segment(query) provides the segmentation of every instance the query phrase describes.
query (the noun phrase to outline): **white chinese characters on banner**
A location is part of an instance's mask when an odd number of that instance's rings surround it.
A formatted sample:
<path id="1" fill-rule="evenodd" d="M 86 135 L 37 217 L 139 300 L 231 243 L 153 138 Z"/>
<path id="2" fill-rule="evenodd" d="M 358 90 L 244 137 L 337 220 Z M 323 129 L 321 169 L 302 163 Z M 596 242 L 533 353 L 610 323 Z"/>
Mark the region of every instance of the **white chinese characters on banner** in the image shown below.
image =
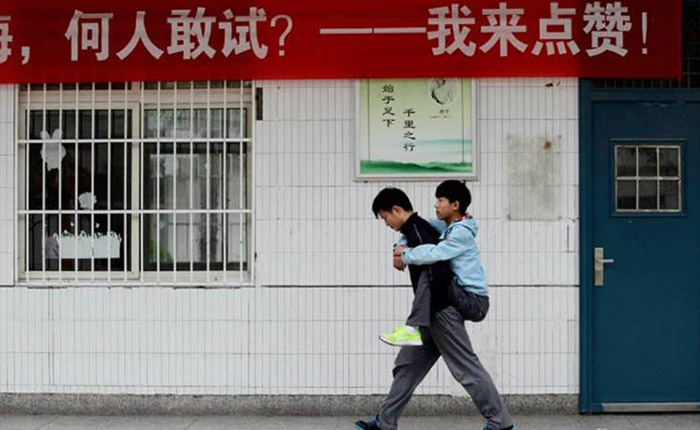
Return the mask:
<path id="1" fill-rule="evenodd" d="M 198 58 L 203 53 L 210 58 L 214 57 L 215 51 L 209 44 L 212 24 L 216 23 L 216 17 L 204 16 L 205 8 L 199 7 L 194 17 L 189 16 L 191 10 L 173 10 L 173 16 L 167 20 L 171 27 L 171 40 L 170 45 L 167 49 L 168 54 L 182 53 L 183 59 L 187 60 Z"/>
<path id="2" fill-rule="evenodd" d="M 506 2 L 501 2 L 498 9 L 484 9 L 483 13 L 488 17 L 489 26 L 481 26 L 482 32 L 487 33 L 491 33 L 492 37 L 480 48 L 485 53 L 494 47 L 496 43 L 499 43 L 499 54 L 502 58 L 508 55 L 508 46 L 513 45 L 518 51 L 524 52 L 528 46 L 516 37 L 515 33 L 525 33 L 528 29 L 523 25 L 517 25 L 521 17 L 525 13 L 524 9 L 509 9 Z"/>
<path id="3" fill-rule="evenodd" d="M 134 33 L 130 41 L 117 55 L 119 59 L 123 60 L 129 56 L 139 43 L 142 43 L 151 56 L 158 60 L 162 56 L 164 51 L 158 48 L 151 40 L 148 35 L 145 24 L 145 19 L 146 11 L 138 11 L 136 17 L 135 28 Z"/>
<path id="4" fill-rule="evenodd" d="M 64 36 L 71 42 L 71 61 L 78 61 L 79 55 L 79 51 L 88 50 L 92 50 L 97 51 L 96 55 L 97 61 L 105 61 L 109 56 L 109 22 L 113 17 L 113 13 L 98 13 L 86 14 L 76 9 Z"/>
<path id="5" fill-rule="evenodd" d="M 543 47 L 546 47 L 547 55 L 553 55 L 556 53 L 560 55 L 565 55 L 568 49 L 573 55 L 577 55 L 581 51 L 577 44 L 573 39 L 572 30 L 572 18 L 564 18 L 576 15 L 576 10 L 573 8 L 560 9 L 558 3 L 554 2 L 550 6 L 551 17 L 546 19 L 541 19 L 539 29 L 539 39 L 535 44 L 532 53 L 536 55 L 540 54 Z"/>
<path id="6" fill-rule="evenodd" d="M 268 20 L 264 9 L 259 9 L 252 6 L 249 10 L 249 15 L 239 16 L 234 16 L 233 12 L 229 9 L 224 12 L 224 16 L 228 21 L 219 23 L 219 28 L 224 31 L 225 39 L 225 43 L 222 52 L 225 57 L 229 57 L 232 52 L 237 55 L 243 53 L 252 49 L 255 56 L 260 59 L 264 59 L 267 55 L 268 51 L 268 47 L 263 44 L 261 45 L 258 39 L 258 23 Z M 235 30 L 237 37 L 234 34 L 234 27 L 231 21 L 233 19 L 238 23 L 242 23 L 242 25 L 236 25 Z"/>
<path id="7" fill-rule="evenodd" d="M 13 41 L 13 37 L 10 33 L 10 26 L 11 16 L 0 16 L 0 63 L 5 63 L 11 54 L 12 50 L 9 44 Z"/>
<path id="8" fill-rule="evenodd" d="M 206 8 L 198 7 L 193 16 L 191 10 L 187 9 L 172 10 L 167 22 L 170 27 L 170 42 L 165 51 L 157 46 L 149 36 L 146 25 L 146 11 L 136 11 L 134 31 L 129 42 L 116 55 L 121 60 L 126 60 L 140 43 L 154 59 L 160 59 L 165 52 L 171 55 L 180 54 L 184 60 L 194 60 L 203 55 L 211 59 L 216 55 L 217 51 L 211 44 L 213 29 L 217 28 L 222 31 L 224 42 L 220 52 L 227 58 L 232 54 L 238 55 L 251 51 L 259 60 L 268 56 L 268 46 L 259 40 L 259 25 L 268 21 L 268 16 L 263 8 L 249 7 L 249 14 L 235 15 L 229 8 L 223 12 L 224 19 L 217 22 L 216 16 L 205 16 Z M 113 17 L 113 13 L 84 13 L 76 9 L 64 36 L 71 42 L 71 62 L 79 61 L 81 51 L 91 50 L 96 51 L 96 57 L 99 62 L 109 58 L 110 35 L 109 22 Z M 3 53 L 9 56 L 12 37 L 9 33 L 9 17 L 0 17 L 0 63 L 3 62 Z M 270 21 L 272 28 L 279 19 L 287 22 L 287 27 L 279 38 L 280 48 L 283 46 L 285 38 L 293 27 L 293 19 L 288 15 L 275 15 Z M 23 55 L 28 62 L 29 51 L 23 48 Z M 284 57 L 284 50 L 280 49 L 277 54 Z M 7 18 L 6 23 L 2 19 Z"/>
<path id="9" fill-rule="evenodd" d="M 586 50 L 587 56 L 594 57 L 607 52 L 624 57 L 628 51 L 624 47 L 624 35 L 631 30 L 632 24 L 628 9 L 622 2 L 617 1 L 603 5 L 599 2 L 587 3 L 582 19 L 586 24 L 582 31 L 591 35 L 591 48 Z M 469 26 L 476 24 L 476 20 L 467 6 L 455 3 L 448 6 L 429 9 L 428 27 L 426 31 L 428 40 L 437 42 L 432 48 L 433 55 L 454 54 L 458 49 L 464 56 L 474 56 L 476 44 L 472 41 L 467 42 L 467 38 L 471 30 Z M 527 25 L 519 24 L 526 12 L 524 8 L 509 8 L 507 2 L 500 2 L 498 9 L 483 9 L 482 14 L 489 23 L 480 27 L 481 33 L 492 36 L 478 48 L 486 54 L 498 44 L 500 57 L 508 57 L 510 45 L 523 54 L 529 46 L 517 37 L 524 36 L 528 31 Z M 547 55 L 578 55 L 582 50 L 573 38 L 573 19 L 578 11 L 574 8 L 560 8 L 559 2 L 550 2 L 550 17 L 539 19 L 539 36 L 530 52 L 537 57 L 545 50 Z M 447 45 L 449 36 L 452 41 Z M 642 16 L 648 14 L 643 11 Z"/>
<path id="10" fill-rule="evenodd" d="M 476 21 L 474 17 L 469 17 L 471 10 L 466 6 L 460 6 L 457 4 L 453 4 L 450 9 L 445 7 L 429 9 L 430 14 L 435 16 L 428 19 L 429 25 L 436 25 L 438 30 L 428 32 L 428 40 L 438 39 L 438 45 L 432 48 L 433 55 L 452 54 L 458 49 L 466 56 L 473 56 L 476 48 L 476 43 L 472 41 L 467 43 L 466 40 L 471 30 L 468 26 L 474 25 Z M 453 40 L 449 46 L 446 46 L 448 36 L 452 36 Z M 460 12 L 464 17 L 459 16 Z"/>
<path id="11" fill-rule="evenodd" d="M 624 47 L 624 33 L 629 32 L 632 26 L 627 7 L 622 6 L 621 2 L 607 3 L 604 9 L 599 2 L 595 2 L 586 4 L 585 14 L 583 20 L 587 23 L 584 29 L 584 33 L 590 33 L 592 37 L 592 48 L 587 50 L 589 56 L 593 57 L 609 51 L 624 57 L 628 51 Z"/>

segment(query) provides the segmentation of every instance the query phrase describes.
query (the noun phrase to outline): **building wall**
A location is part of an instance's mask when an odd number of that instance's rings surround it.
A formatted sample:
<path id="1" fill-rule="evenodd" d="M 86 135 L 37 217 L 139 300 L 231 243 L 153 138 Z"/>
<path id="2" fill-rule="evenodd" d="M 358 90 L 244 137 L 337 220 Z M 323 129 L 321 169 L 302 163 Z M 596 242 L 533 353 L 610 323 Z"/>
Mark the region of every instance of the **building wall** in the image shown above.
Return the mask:
<path id="1" fill-rule="evenodd" d="M 237 289 L 110 288 L 29 289 L 18 287 L 0 288 L 0 392 L 48 392 L 222 394 L 385 394 L 391 381 L 391 367 L 396 350 L 380 343 L 376 335 L 406 317 L 412 297 L 407 274 L 391 270 L 390 247 L 396 236 L 372 216 L 369 205 L 376 192 L 388 184 L 405 189 L 422 215 L 431 216 L 432 194 L 438 182 L 354 182 L 354 84 L 350 81 L 269 81 L 256 83 L 264 89 L 264 120 L 256 123 L 255 171 L 257 287 Z M 578 393 L 578 137 L 577 80 L 568 79 L 479 80 L 476 110 L 478 116 L 479 180 L 468 183 L 475 198 L 471 211 L 481 226 L 479 242 L 491 288 L 492 310 L 485 322 L 467 325 L 477 350 L 502 392 L 511 394 Z M 0 193 L 3 197 L 0 212 L 0 284 L 13 285 L 14 218 L 12 172 L 14 164 L 14 91 L 6 86 L 0 92 Z M 463 394 L 441 362 L 417 391 L 426 394 Z"/>
<path id="2" fill-rule="evenodd" d="M 14 180 L 13 182 L 15 168 L 14 155 L 15 114 L 14 88 L 10 86 L 0 86 L 0 285 L 12 285 L 14 281 L 14 265 L 13 261 L 14 245 L 14 221 L 15 217 Z"/>

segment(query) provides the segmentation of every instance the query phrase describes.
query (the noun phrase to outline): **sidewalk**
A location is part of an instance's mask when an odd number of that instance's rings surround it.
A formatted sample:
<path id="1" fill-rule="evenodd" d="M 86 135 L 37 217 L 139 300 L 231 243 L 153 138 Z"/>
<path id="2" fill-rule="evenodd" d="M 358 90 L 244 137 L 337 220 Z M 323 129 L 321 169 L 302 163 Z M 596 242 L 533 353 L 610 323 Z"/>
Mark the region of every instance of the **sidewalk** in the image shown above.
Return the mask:
<path id="1" fill-rule="evenodd" d="M 90 416 L 30 416 L 0 415 L 0 430 L 74 430 L 124 430 L 128 429 L 167 430 L 304 430 L 354 430 L 353 421 L 362 417 L 274 417 L 228 416 L 109 416 L 102 417 Z M 696 430 L 700 429 L 700 414 L 672 414 L 668 415 L 540 416 L 515 416 L 519 430 Z M 418 430 L 467 429 L 481 430 L 484 422 L 479 417 L 449 416 L 447 417 L 404 417 L 400 423 L 400 430 Z"/>

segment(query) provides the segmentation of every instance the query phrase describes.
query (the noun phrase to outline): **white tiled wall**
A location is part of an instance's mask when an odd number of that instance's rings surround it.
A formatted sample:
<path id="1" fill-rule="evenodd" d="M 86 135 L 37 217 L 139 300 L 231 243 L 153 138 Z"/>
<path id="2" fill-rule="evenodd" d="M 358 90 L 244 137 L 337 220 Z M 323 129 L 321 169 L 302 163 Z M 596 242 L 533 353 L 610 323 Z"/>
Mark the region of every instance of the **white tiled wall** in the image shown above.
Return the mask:
<path id="1" fill-rule="evenodd" d="M 399 186 L 407 192 L 422 215 L 431 217 L 434 188 L 440 182 L 366 183 L 354 182 L 354 94 L 352 81 L 264 82 L 265 120 L 257 124 L 256 178 L 259 280 L 262 285 L 389 285 L 407 283 L 407 277 L 390 270 L 390 247 L 395 235 L 373 217 L 370 208 L 373 197 L 385 185 Z M 576 260 L 578 237 L 578 140 L 577 81 L 570 79 L 481 80 L 477 100 L 477 143 L 480 147 L 480 180 L 469 184 L 475 200 L 470 211 L 481 225 L 481 248 L 491 282 L 495 285 L 576 285 L 578 277 Z M 558 203 L 555 220 L 543 221 L 524 217 L 509 221 L 508 212 L 509 193 L 518 195 L 533 205 L 537 204 L 536 194 L 510 175 L 507 169 L 507 140 L 511 138 L 542 138 L 560 142 L 555 149 L 559 162 L 551 189 Z M 323 106 L 321 110 L 307 106 L 309 102 Z"/>
<path id="2" fill-rule="evenodd" d="M 389 387 L 394 350 L 378 342 L 376 335 L 406 317 L 411 297 L 407 274 L 391 271 L 389 248 L 396 236 L 373 217 L 370 208 L 373 197 L 386 184 L 404 188 L 421 214 L 430 216 L 435 183 L 354 183 L 354 98 L 352 81 L 270 81 L 257 84 L 264 88 L 264 120 L 255 126 L 257 288 L 246 289 L 94 288 L 43 290 L 0 288 L 0 392 L 63 392 L 217 394 L 356 394 L 385 393 Z M 482 227 L 479 241 L 491 285 L 492 311 L 485 322 L 467 325 L 477 351 L 503 393 L 578 393 L 578 196 L 577 81 L 554 79 L 481 81 L 477 106 L 481 177 L 470 185 L 475 199 L 472 211 Z M 523 138 L 561 136 L 556 192 L 559 196 L 559 217 L 553 220 L 508 219 L 509 194 L 529 192 L 508 175 L 507 136 Z M 419 392 L 463 394 L 441 363 L 422 385 Z M 0 96 L 2 126 L 11 107 L 9 91 Z M 4 163 L 12 165 L 13 143 L 3 139 L 0 150 L 11 155 Z M 12 235 L 12 207 L 7 222 L 0 221 L 1 232 Z M 0 254 L 0 263 L 12 267 L 12 254 Z M 0 181 L 0 188 L 12 193 L 12 184 Z M 0 277 L 12 283 L 13 276 L 3 272 Z"/>
<path id="3" fill-rule="evenodd" d="M 15 266 L 13 261 L 14 245 L 14 223 L 15 203 L 13 181 L 15 165 L 14 161 L 15 147 L 15 131 L 14 86 L 0 86 L 0 286 L 14 285 L 14 270 Z"/>
<path id="4" fill-rule="evenodd" d="M 158 288 L 0 289 L 0 392 L 76 392 L 162 394 L 385 394 L 391 381 L 391 367 L 396 350 L 379 342 L 376 334 L 404 318 L 411 299 L 409 288 L 296 288 L 217 290 Z M 576 393 L 578 389 L 578 311 L 575 287 L 500 287 L 492 291 L 493 309 L 485 322 L 467 325 L 475 348 L 503 393 Z M 464 395 L 441 363 L 420 386 L 419 393 Z"/>

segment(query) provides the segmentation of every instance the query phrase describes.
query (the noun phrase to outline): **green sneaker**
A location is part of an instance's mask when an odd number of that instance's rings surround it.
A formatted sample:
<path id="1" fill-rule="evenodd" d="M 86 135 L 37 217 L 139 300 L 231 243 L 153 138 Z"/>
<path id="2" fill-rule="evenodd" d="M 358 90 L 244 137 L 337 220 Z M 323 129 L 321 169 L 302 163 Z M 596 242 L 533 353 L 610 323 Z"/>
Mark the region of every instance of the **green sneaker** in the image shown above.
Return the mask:
<path id="1" fill-rule="evenodd" d="M 420 332 L 417 328 L 409 326 L 397 326 L 392 333 L 380 333 L 380 340 L 390 345 L 402 347 L 403 346 L 422 346 L 423 344 Z"/>

